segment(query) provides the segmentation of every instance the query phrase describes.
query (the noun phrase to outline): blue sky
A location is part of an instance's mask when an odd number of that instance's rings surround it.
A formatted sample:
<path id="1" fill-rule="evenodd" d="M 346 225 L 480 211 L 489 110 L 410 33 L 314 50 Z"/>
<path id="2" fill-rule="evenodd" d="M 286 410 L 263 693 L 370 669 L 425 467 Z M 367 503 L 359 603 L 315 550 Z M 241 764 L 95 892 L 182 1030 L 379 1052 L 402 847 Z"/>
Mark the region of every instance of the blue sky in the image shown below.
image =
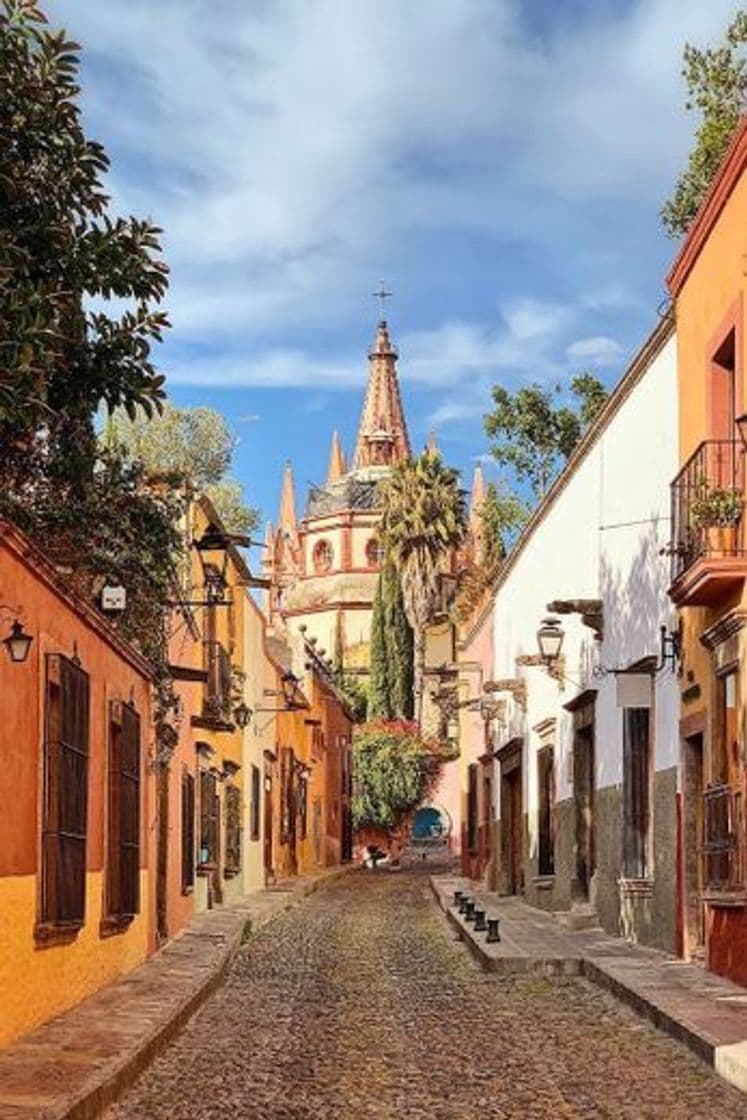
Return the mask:
<path id="1" fill-rule="evenodd" d="M 162 226 L 172 281 L 167 303 L 174 326 L 158 357 L 176 403 L 218 407 L 240 438 L 234 470 L 266 517 L 275 517 L 283 460 L 293 458 L 299 492 L 324 476 L 332 427 L 338 427 L 348 450 L 353 442 L 378 309 L 371 295 L 382 277 L 393 291 L 388 317 L 401 354 L 400 371 L 413 444 L 420 447 L 433 427 L 447 459 L 467 473 L 487 448 L 481 424 L 493 384 L 564 378 L 588 367 L 612 384 L 656 321 L 665 271 L 675 248 L 661 232 L 658 211 L 686 158 L 695 122 L 684 110 L 680 55 L 686 39 L 703 44 L 720 38 L 736 5 L 724 0 L 523 0 L 113 0 L 47 0 L 42 7 L 84 46 L 83 85 L 87 128 L 112 157 L 111 189 L 116 210 L 151 216 Z"/>

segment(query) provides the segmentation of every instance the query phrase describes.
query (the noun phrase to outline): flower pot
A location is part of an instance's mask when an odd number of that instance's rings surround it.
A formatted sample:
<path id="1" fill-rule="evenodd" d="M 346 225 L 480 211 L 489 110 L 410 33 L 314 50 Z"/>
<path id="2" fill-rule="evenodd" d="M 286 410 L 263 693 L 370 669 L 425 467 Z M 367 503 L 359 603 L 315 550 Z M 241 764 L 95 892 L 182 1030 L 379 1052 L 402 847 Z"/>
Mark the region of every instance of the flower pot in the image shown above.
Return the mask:
<path id="1" fill-rule="evenodd" d="M 736 553 L 737 533 L 737 525 L 715 525 L 706 527 L 705 531 L 708 556 L 716 557 L 730 556 Z"/>

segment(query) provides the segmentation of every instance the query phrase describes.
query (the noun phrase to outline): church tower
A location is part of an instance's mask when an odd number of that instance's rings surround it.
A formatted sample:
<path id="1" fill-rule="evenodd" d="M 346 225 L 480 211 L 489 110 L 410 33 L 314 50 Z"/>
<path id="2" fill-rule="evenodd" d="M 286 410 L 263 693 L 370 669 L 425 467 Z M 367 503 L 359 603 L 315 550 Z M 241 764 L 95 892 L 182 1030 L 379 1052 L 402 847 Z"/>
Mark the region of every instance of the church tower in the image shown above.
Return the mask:
<path id="1" fill-rule="evenodd" d="M 387 322 L 381 318 L 369 356 L 368 380 L 351 467 L 347 463 L 338 432 L 333 433 L 325 483 L 310 488 L 303 517 L 297 522 L 291 467 L 286 467 L 277 529 L 267 531 L 264 570 L 274 585 L 269 594 L 270 623 L 281 623 L 291 631 L 305 625 L 307 637 L 316 638 L 318 649 L 330 657 L 341 658 L 346 671 L 364 676 L 368 675 L 371 620 L 380 562 L 376 532 L 380 514 L 378 487 L 393 467 L 412 455 L 397 374 L 398 353 L 390 338 Z"/>

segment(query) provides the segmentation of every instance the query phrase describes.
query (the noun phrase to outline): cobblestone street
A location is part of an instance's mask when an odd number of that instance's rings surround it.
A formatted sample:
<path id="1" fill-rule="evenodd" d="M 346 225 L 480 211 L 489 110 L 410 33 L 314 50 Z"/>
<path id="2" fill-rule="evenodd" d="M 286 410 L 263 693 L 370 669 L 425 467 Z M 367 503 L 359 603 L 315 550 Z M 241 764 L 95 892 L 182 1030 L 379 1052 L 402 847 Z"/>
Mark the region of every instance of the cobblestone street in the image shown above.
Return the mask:
<path id="1" fill-rule="evenodd" d="M 581 980 L 504 979 L 483 975 L 451 933 L 433 902 L 425 875 L 353 872 L 252 936 L 234 964 L 226 983 L 108 1116 L 110 1120 L 203 1120 L 229 1118 L 364 1120 L 368 1118 L 573 1118 L 747 1117 L 747 1099 L 716 1078 L 681 1046 L 661 1035 L 609 995 Z"/>

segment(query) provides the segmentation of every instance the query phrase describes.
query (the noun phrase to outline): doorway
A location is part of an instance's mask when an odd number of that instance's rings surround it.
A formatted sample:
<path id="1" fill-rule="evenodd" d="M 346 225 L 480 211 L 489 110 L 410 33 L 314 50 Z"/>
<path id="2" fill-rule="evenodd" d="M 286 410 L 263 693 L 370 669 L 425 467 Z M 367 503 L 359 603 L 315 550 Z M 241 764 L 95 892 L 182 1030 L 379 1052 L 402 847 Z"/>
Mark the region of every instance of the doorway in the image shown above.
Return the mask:
<path id="1" fill-rule="evenodd" d="M 273 789 L 272 766 L 271 761 L 266 761 L 264 776 L 264 812 L 263 823 L 264 833 L 263 837 L 264 871 L 265 885 L 272 885 L 275 881 L 275 875 L 273 863 L 273 830 L 274 826 L 273 811 Z"/>
<path id="2" fill-rule="evenodd" d="M 522 739 L 511 741 L 497 753 L 501 769 L 500 799 L 501 803 L 501 869 L 502 893 L 513 895 L 522 893 L 524 885 L 523 866 L 523 809 L 522 786 Z"/>
<path id="3" fill-rule="evenodd" d="M 703 883 L 703 814 L 704 760 L 703 733 L 698 733 L 683 739 L 683 760 L 684 764 L 683 787 L 683 880 L 682 891 L 684 944 L 683 955 L 689 959 L 702 959 L 704 954 L 705 932 L 704 905 L 702 901 Z"/>
<path id="4" fill-rule="evenodd" d="M 595 760 L 594 725 L 590 724 L 576 729 L 574 737 L 573 770 L 575 822 L 576 872 L 576 896 L 583 901 L 588 901 L 591 881 L 595 868 L 594 788 Z"/>

